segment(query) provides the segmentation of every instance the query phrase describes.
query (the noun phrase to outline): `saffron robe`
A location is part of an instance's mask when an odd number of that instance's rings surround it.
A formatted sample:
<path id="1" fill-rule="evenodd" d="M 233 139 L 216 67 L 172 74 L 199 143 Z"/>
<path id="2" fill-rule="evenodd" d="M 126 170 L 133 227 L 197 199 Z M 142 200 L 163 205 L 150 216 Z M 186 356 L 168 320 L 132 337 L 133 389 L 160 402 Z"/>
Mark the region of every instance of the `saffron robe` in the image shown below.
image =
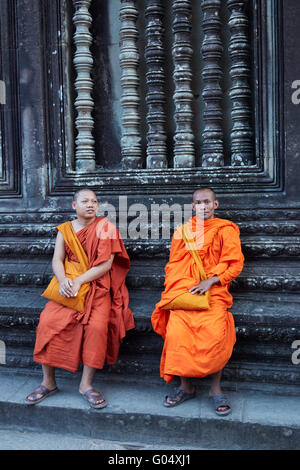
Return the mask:
<path id="1" fill-rule="evenodd" d="M 36 333 L 36 341 L 34 351 L 34 361 L 76 372 L 80 363 L 96 368 L 102 369 L 104 363 L 113 364 L 117 361 L 120 345 L 125 335 L 127 330 L 134 328 L 134 321 L 133 314 L 129 307 L 129 295 L 125 283 L 125 279 L 130 267 L 130 262 L 122 240 L 116 227 L 103 217 L 98 217 L 92 224 L 75 233 L 88 257 L 89 269 L 109 260 L 112 254 L 115 255 L 111 269 L 106 274 L 90 283 L 90 289 L 87 295 L 84 312 L 80 312 L 49 300 L 41 314 Z M 70 263 L 78 263 L 76 257 L 65 242 L 66 255 Z M 63 233 L 67 228 L 66 223 L 58 226 L 57 229 Z"/>
<path id="2" fill-rule="evenodd" d="M 165 310 L 161 308 L 179 295 L 189 290 L 200 282 L 199 271 L 180 234 L 181 227 L 175 231 L 172 240 L 169 261 L 165 268 L 165 289 L 152 315 L 151 319 L 154 330 L 164 338 L 164 345 L 161 358 L 160 369 L 160 374 L 168 384 L 173 380 L 174 376 L 187 377 L 203 377 L 219 371 L 225 366 L 231 356 L 236 339 L 234 320 L 232 314 L 226 310 L 232 306 L 232 297 L 229 291 L 230 282 L 239 275 L 243 267 L 244 257 L 242 253 L 239 235 L 239 228 L 232 222 L 224 219 L 216 218 L 199 222 L 196 217 L 192 217 L 187 224 L 189 229 L 194 235 L 194 240 L 208 279 L 216 275 L 221 281 L 210 288 L 210 309 L 193 311 L 177 310 Z"/>

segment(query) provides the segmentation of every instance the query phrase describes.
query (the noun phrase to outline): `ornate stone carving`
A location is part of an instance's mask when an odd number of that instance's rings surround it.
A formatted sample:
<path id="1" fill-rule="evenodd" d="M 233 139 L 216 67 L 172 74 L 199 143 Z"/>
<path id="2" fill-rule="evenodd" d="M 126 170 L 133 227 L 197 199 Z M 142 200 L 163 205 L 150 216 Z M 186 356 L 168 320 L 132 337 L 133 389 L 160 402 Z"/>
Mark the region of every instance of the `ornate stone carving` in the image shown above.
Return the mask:
<path id="1" fill-rule="evenodd" d="M 175 111 L 174 116 L 176 127 L 174 138 L 174 168 L 187 168 L 194 167 L 195 163 L 194 137 L 192 127 L 193 112 L 192 107 L 193 95 L 191 87 L 192 77 L 192 71 L 191 62 L 193 51 L 191 40 L 191 0 L 174 0 L 172 8 L 173 10 L 173 22 L 174 44 L 172 50 L 174 65 L 174 75 L 173 73 L 175 87 L 174 96 Z"/>
<path id="2" fill-rule="evenodd" d="M 164 67 L 165 56 L 164 51 L 164 29 L 163 25 L 164 11 L 164 0 L 148 0 L 145 13 L 147 22 L 146 27 L 146 31 L 147 43 L 145 52 L 147 68 L 146 77 L 148 87 L 146 101 L 148 107 L 147 118 L 148 127 L 147 140 L 147 168 L 167 168 L 167 154 L 165 124 L 166 120 L 164 106 L 165 101 L 164 84 L 165 80 Z"/>
<path id="3" fill-rule="evenodd" d="M 300 230 L 300 210 L 282 209 L 272 208 L 272 210 L 258 209 L 245 209 L 240 206 L 238 210 L 228 209 L 218 209 L 216 216 L 219 217 L 229 219 L 237 223 L 243 232 L 254 234 L 258 233 L 281 234 L 292 234 L 296 235 Z M 4 225 L 6 230 L 9 226 L 14 227 L 25 224 L 33 228 L 35 224 L 49 224 L 53 226 L 75 217 L 74 212 L 71 210 L 63 213 L 51 212 L 20 212 L 12 214 L 0 213 L 0 226 Z M 115 210 L 118 212 L 118 201 L 114 201 Z M 176 202 L 176 197 L 172 197 L 171 203 Z M 146 206 L 149 201 L 142 200 Z M 164 198 L 161 202 L 167 202 Z"/>
<path id="4" fill-rule="evenodd" d="M 64 221 L 72 219 L 75 215 L 71 214 L 64 214 L 60 216 L 56 214 L 38 214 L 36 217 L 33 213 L 31 217 L 23 216 L 17 216 L 13 218 L 9 216 L 0 218 L 0 236 L 23 237 L 21 236 L 31 237 L 46 238 L 51 236 L 55 237 L 56 231 L 55 226 Z M 300 223 L 298 222 L 292 223 L 283 221 L 279 221 L 276 223 L 272 223 L 272 221 L 263 223 L 257 222 L 241 222 L 237 221 L 242 237 L 248 235 L 267 235 L 272 236 L 272 241 L 270 242 L 270 246 L 274 244 L 279 236 L 284 236 L 297 235 L 300 231 Z M 151 235 L 151 227 L 149 224 L 148 229 L 149 239 Z M 160 222 L 157 229 L 162 230 L 162 224 Z M 290 250 L 292 246 L 287 242 L 287 243 Z M 130 219 L 128 216 L 128 220 L 130 223 Z"/>
<path id="5" fill-rule="evenodd" d="M 231 59 L 230 75 L 232 80 L 232 83 L 229 94 L 232 102 L 232 117 L 231 148 L 232 154 L 231 161 L 232 165 L 247 165 L 251 164 L 253 157 L 252 131 L 251 124 L 251 105 L 250 103 L 251 91 L 249 83 L 250 75 L 250 47 L 248 33 L 249 20 L 245 10 L 249 0 L 228 0 L 227 4 L 231 13 L 229 21 L 230 33 L 229 52 Z"/>
<path id="6" fill-rule="evenodd" d="M 36 228 L 33 232 L 30 228 L 26 235 L 26 239 L 22 238 L 23 229 L 14 230 L 10 235 L 19 236 L 21 240 L 17 243 L 14 241 L 4 240 L 0 240 L 0 256 L 10 256 L 14 258 L 20 256 L 37 255 L 39 256 L 52 255 L 54 246 L 55 229 L 42 229 Z M 265 258 L 282 258 L 297 259 L 300 254 L 300 242 L 299 238 L 286 238 L 286 240 L 277 242 L 275 238 L 267 238 L 262 241 L 253 240 L 251 241 L 242 241 L 242 249 L 244 254 L 247 259 L 256 258 L 256 259 Z M 167 259 L 170 248 L 170 240 L 151 240 L 149 231 L 149 239 L 134 240 L 128 239 L 123 241 L 130 256 L 152 258 L 154 257 Z M 39 239 L 34 240 L 27 240 L 27 236 L 38 236 Z M 3 230 L 0 235 L 6 235 Z M 48 240 L 49 235 L 53 237 Z M 43 241 L 39 238 L 43 236 Z"/>
<path id="7" fill-rule="evenodd" d="M 220 17 L 221 0 L 205 0 L 202 2 L 203 16 L 203 24 L 204 38 L 202 46 L 202 52 L 204 64 L 202 73 L 204 85 L 202 94 L 205 106 L 203 117 L 204 117 L 203 143 L 202 150 L 202 167 L 217 166 L 224 166 L 223 131 L 222 126 L 223 116 L 222 105 L 223 93 L 220 83 L 223 74 L 221 66 L 221 60 L 223 51 L 223 47 L 220 34 L 222 25 Z"/>
<path id="8" fill-rule="evenodd" d="M 78 133 L 75 141 L 76 145 L 75 157 L 76 167 L 76 171 L 83 172 L 91 171 L 95 169 L 94 139 L 92 133 L 94 122 L 91 114 L 94 104 L 91 94 L 93 87 L 93 82 L 91 78 L 91 72 L 93 64 L 93 59 L 90 50 L 90 45 L 92 41 L 92 37 L 89 30 L 92 20 L 89 9 L 92 0 L 72 0 L 76 10 L 73 19 L 75 27 L 74 40 L 76 48 L 74 59 L 74 64 L 77 74 L 75 82 L 75 88 L 77 92 L 77 97 L 75 101 L 75 107 L 77 112 L 77 116 L 75 122 Z"/>
<path id="9" fill-rule="evenodd" d="M 139 56 L 137 45 L 138 31 L 136 23 L 138 17 L 138 13 L 135 0 L 121 0 L 120 17 L 121 21 L 120 38 L 121 43 L 120 58 L 120 64 L 122 72 L 121 83 L 123 93 L 121 101 L 123 110 L 122 120 L 123 130 L 121 142 L 122 163 L 123 169 L 129 169 L 142 168 L 143 164 L 140 131 L 140 120 L 139 107 L 140 99 L 138 90 L 139 82 L 138 70 Z"/>

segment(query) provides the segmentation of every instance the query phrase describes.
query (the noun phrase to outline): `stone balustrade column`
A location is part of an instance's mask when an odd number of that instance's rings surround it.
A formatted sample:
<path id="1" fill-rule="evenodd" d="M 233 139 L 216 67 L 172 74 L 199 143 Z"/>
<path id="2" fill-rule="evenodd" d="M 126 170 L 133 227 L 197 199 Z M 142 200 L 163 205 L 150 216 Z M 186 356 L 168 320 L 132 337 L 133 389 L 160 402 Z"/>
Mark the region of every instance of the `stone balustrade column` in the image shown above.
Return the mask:
<path id="1" fill-rule="evenodd" d="M 75 157 L 75 165 L 76 171 L 82 172 L 93 171 L 95 168 L 95 162 L 94 139 L 92 133 L 94 125 L 94 121 L 92 117 L 92 112 L 94 105 L 91 95 L 93 87 L 93 82 L 91 78 L 91 72 L 93 64 L 93 59 L 90 50 L 92 39 L 89 29 L 92 22 L 92 18 L 89 11 L 91 0 L 73 0 L 75 11 L 73 18 L 75 28 L 74 39 L 76 50 L 74 58 L 74 64 L 77 75 L 75 82 L 75 87 L 77 94 L 75 102 L 75 107 L 77 114 L 75 122 L 77 131 Z"/>
<path id="2" fill-rule="evenodd" d="M 230 75 L 232 82 L 229 94 L 232 102 L 232 119 L 231 144 L 231 164 L 244 166 L 251 164 L 253 157 L 253 134 L 251 122 L 251 91 L 249 83 L 251 70 L 250 67 L 250 46 L 248 34 L 249 20 L 245 11 L 249 0 L 228 0 L 227 4 L 231 14 L 229 21 L 230 34 L 229 53 L 231 58 Z"/>
<path id="3" fill-rule="evenodd" d="M 174 168 L 190 168 L 195 166 L 194 136 L 192 127 L 193 113 L 192 107 L 193 95 L 191 84 L 192 84 L 192 60 L 193 50 L 191 40 L 192 18 L 191 20 L 192 8 L 192 0 L 174 0 L 172 5 L 173 15 L 173 25 L 174 43 L 172 48 L 172 52 L 174 65 L 174 72 L 173 76 L 175 86 L 174 97 L 175 111 L 174 116 L 176 128 L 174 138 Z"/>
<path id="4" fill-rule="evenodd" d="M 147 0 L 145 15 L 146 19 L 146 49 L 145 53 L 147 68 L 146 76 L 147 86 L 147 94 L 146 98 L 147 108 L 147 122 L 148 126 L 147 139 L 147 168 L 167 168 L 167 154 L 165 125 L 166 119 L 164 107 L 165 101 L 165 96 L 164 87 L 165 81 L 164 64 L 165 60 L 164 45 L 164 29 L 163 25 L 164 11 L 164 0 Z"/>
<path id="5" fill-rule="evenodd" d="M 204 38 L 202 46 L 203 66 L 202 76 L 204 85 L 202 94 L 205 107 L 203 116 L 204 122 L 202 152 L 202 167 L 217 166 L 224 166 L 223 121 L 223 113 L 222 106 L 223 94 L 220 83 L 223 75 L 221 64 L 223 49 L 221 38 L 221 30 L 222 24 L 220 16 L 221 4 L 221 0 L 203 0 L 202 4 L 203 14 L 203 24 Z"/>
<path id="6" fill-rule="evenodd" d="M 139 104 L 140 100 L 138 88 L 139 84 L 138 66 L 139 60 L 139 55 L 137 45 L 138 32 L 137 25 L 138 12 L 135 0 L 121 0 L 120 17 L 121 22 L 120 37 L 121 48 L 120 53 L 120 64 L 122 73 L 121 80 L 121 84 L 123 92 L 121 100 L 122 108 L 122 122 L 123 128 L 121 142 L 122 165 L 123 169 L 134 169 L 143 167 L 142 148 L 141 144 Z"/>

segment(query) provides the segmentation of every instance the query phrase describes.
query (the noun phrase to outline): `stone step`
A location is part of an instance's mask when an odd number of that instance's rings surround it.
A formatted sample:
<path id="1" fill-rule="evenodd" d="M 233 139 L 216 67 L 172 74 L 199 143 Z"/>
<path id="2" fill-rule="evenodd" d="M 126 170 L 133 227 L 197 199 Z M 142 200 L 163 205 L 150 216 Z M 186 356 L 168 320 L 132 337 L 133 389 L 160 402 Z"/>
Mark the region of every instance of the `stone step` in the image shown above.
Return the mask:
<path id="1" fill-rule="evenodd" d="M 234 304 L 229 310 L 234 314 L 237 326 L 242 328 L 238 332 L 246 338 L 255 338 L 258 334 L 263 335 L 263 339 L 267 340 L 269 332 L 268 328 L 277 328 L 277 337 L 286 338 L 290 342 L 299 327 L 300 319 L 300 294 L 260 293 L 235 293 Z M 39 315 L 48 299 L 41 297 L 43 287 L 29 287 L 0 286 L 0 311 L 1 325 L 6 327 L 11 326 L 27 327 L 36 325 Z M 142 289 L 138 290 L 129 290 L 130 298 L 130 306 L 141 329 L 149 327 L 151 314 L 160 298 L 161 291 L 152 289 Z M 251 332 L 243 328 L 250 324 L 256 329 Z"/>
<path id="2" fill-rule="evenodd" d="M 283 292 L 300 293 L 300 272 L 298 263 L 291 263 L 288 267 L 281 262 L 275 264 L 265 263 L 249 263 L 244 268 L 240 276 L 231 283 L 231 292 L 243 291 L 268 292 L 281 291 Z M 15 261 L 6 258 L 0 265 L 0 286 L 7 286 L 11 285 L 20 286 L 46 286 L 49 282 L 53 275 L 50 260 L 23 259 Z M 164 269 L 164 262 L 153 259 L 150 264 L 149 260 L 134 261 L 128 274 L 126 282 L 129 288 L 136 289 L 142 289 L 146 286 L 158 289 L 163 289 L 165 276 Z"/>
<path id="3" fill-rule="evenodd" d="M 299 311 L 300 299 L 298 295 L 248 294 L 237 294 L 233 307 L 229 310 L 234 314 L 237 335 L 237 339 L 232 358 L 226 370 L 228 380 L 254 381 L 259 380 L 271 383 L 287 383 L 292 384 L 299 383 L 300 379 L 298 368 L 292 361 L 292 356 L 295 351 L 292 346 L 294 341 L 299 340 L 300 320 Z M 6 364 L 11 367 L 33 368 L 38 366 L 33 361 L 32 355 L 35 338 L 35 330 L 41 311 L 47 300 L 40 296 L 41 288 L 18 288 L 17 293 L 14 287 L 0 287 L 0 339 L 6 344 Z M 150 319 L 155 304 L 160 298 L 160 290 L 145 290 L 130 291 L 130 305 L 134 313 L 136 326 L 134 330 L 128 332 L 121 346 L 119 359 L 117 364 L 106 369 L 119 374 L 146 375 L 154 377 L 158 375 L 160 355 L 163 343 L 162 338 L 153 331 Z M 279 371 L 274 371 L 273 364 L 280 366 Z"/>
<path id="4" fill-rule="evenodd" d="M 247 259 L 273 259 L 271 260 L 283 259 L 292 260 L 300 255 L 300 246 L 299 239 L 295 236 L 277 236 L 267 235 L 263 237 L 257 236 L 251 236 L 241 237 L 242 250 Z M 53 253 L 55 238 L 44 238 L 24 237 L 24 235 L 19 237 L 1 237 L 0 242 L 0 258 L 7 257 L 15 258 L 34 255 L 40 257 L 51 256 Z M 169 255 L 170 247 L 170 238 L 154 240 L 150 239 L 130 239 L 124 240 L 126 248 L 131 259 L 138 257 L 158 258 L 167 259 Z"/>
<path id="5" fill-rule="evenodd" d="M 287 293 L 269 292 L 237 292 L 234 296 L 233 306 L 229 310 L 237 317 L 244 321 L 250 321 L 258 325 L 279 326 L 285 326 L 288 330 L 299 326 L 300 316 L 300 294 L 296 293 L 292 294 Z M 34 325 L 34 320 L 48 300 L 40 296 L 45 286 L 35 286 L 31 287 L 23 286 L 0 286 L 0 313 L 3 322 L 5 316 L 11 324 L 30 324 Z M 152 288 L 147 284 L 147 288 L 139 289 L 129 289 L 130 301 L 130 306 L 138 318 L 145 318 L 149 319 L 156 303 L 160 300 L 161 290 Z M 23 314 L 23 319 L 19 316 Z"/>
<path id="6" fill-rule="evenodd" d="M 194 381 L 197 391 L 196 398 L 172 409 L 164 407 L 162 403 L 164 396 L 170 393 L 174 384 L 167 385 L 163 382 L 155 385 L 136 378 L 122 381 L 102 373 L 97 374 L 94 383 L 95 388 L 102 391 L 108 402 L 107 408 L 100 410 L 91 409 L 86 401 L 78 394 L 80 375 L 57 376 L 57 382 L 60 392 L 52 396 L 35 406 L 29 406 L 24 403 L 25 396 L 34 390 L 41 380 L 41 372 L 23 374 L 18 371 L 0 368 L 0 406 L 1 428 L 26 432 L 37 432 L 64 435 L 73 435 L 75 439 L 82 437 L 111 440 L 125 443 L 130 441 L 146 445 L 186 448 L 259 450 L 300 449 L 300 403 L 297 395 L 288 388 L 272 388 L 268 386 L 260 391 L 243 389 L 235 390 L 223 384 L 223 389 L 230 401 L 232 408 L 232 413 L 226 417 L 218 417 L 215 413 L 208 397 L 209 383 L 199 380 Z"/>

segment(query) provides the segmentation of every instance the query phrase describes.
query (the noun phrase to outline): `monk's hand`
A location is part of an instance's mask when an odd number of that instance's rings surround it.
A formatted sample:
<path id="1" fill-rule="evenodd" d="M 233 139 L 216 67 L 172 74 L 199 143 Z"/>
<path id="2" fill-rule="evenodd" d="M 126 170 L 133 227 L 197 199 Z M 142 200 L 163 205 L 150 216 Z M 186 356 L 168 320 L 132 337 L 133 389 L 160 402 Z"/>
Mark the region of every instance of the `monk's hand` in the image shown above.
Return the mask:
<path id="1" fill-rule="evenodd" d="M 73 283 L 72 279 L 65 277 L 60 282 L 59 286 L 59 290 L 60 294 L 64 297 L 73 297 L 73 288 L 72 290 Z"/>
<path id="2" fill-rule="evenodd" d="M 193 287 L 188 291 L 195 295 L 196 293 L 200 295 L 204 294 L 206 291 L 210 289 L 212 285 L 219 281 L 219 280 L 215 275 L 215 277 L 201 281 L 199 284 Z"/>
<path id="3" fill-rule="evenodd" d="M 79 290 L 82 284 L 78 278 L 77 278 L 73 280 L 72 289 L 72 297 L 76 297 Z"/>

